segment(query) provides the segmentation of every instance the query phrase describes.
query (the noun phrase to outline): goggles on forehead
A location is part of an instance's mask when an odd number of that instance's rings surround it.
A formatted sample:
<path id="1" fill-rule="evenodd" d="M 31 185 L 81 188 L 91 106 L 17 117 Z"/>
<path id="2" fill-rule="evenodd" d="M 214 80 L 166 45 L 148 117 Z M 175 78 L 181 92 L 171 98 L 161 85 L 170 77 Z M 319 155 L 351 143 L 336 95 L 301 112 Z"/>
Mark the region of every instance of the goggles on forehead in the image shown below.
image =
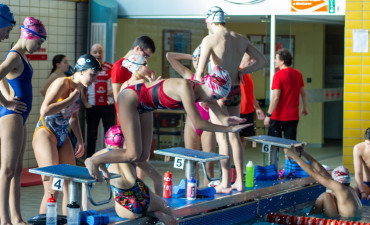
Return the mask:
<path id="1" fill-rule="evenodd" d="M 207 23 L 207 19 L 213 14 L 212 21 L 213 21 L 215 16 L 216 16 L 217 13 L 224 13 L 225 15 L 225 12 L 221 9 L 214 11 L 213 12 L 210 8 L 210 10 L 208 10 L 207 15 L 205 19 L 205 23 Z"/>
<path id="2" fill-rule="evenodd" d="M 147 62 L 145 62 L 142 64 L 130 61 L 128 58 L 127 61 L 133 64 L 138 65 L 147 66 L 148 65 Z"/>

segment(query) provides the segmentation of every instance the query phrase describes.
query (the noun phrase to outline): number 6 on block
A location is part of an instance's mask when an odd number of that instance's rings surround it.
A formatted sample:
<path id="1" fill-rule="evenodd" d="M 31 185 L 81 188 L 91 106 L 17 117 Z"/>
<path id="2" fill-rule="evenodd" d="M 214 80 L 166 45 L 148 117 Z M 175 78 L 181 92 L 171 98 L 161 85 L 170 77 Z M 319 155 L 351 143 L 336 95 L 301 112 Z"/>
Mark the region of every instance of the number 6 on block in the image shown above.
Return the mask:
<path id="1" fill-rule="evenodd" d="M 174 168 L 183 169 L 184 167 L 185 159 L 181 158 L 175 157 L 174 164 Z"/>
<path id="2" fill-rule="evenodd" d="M 63 189 L 64 179 L 53 177 L 52 188 L 53 190 L 62 191 Z"/>

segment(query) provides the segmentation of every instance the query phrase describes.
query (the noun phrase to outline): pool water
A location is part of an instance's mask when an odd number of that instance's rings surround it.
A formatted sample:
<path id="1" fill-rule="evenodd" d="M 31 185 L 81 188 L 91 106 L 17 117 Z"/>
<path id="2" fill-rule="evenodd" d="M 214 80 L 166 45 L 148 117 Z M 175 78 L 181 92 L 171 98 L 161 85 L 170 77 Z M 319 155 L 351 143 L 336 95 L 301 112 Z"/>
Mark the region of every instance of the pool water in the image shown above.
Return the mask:
<path id="1" fill-rule="evenodd" d="M 325 218 L 322 214 L 313 214 L 309 215 L 309 212 L 314 202 L 308 202 L 294 207 L 282 210 L 275 212 L 276 214 L 291 215 L 308 217 Z M 257 225 L 270 225 L 275 223 L 266 222 L 266 216 L 265 216 L 261 218 L 256 218 L 256 219 L 244 222 L 237 224 L 238 225 L 252 225 L 250 224 Z M 362 215 L 362 217 L 355 221 L 370 223 L 370 204 L 366 204 L 368 205 L 363 205 Z"/>

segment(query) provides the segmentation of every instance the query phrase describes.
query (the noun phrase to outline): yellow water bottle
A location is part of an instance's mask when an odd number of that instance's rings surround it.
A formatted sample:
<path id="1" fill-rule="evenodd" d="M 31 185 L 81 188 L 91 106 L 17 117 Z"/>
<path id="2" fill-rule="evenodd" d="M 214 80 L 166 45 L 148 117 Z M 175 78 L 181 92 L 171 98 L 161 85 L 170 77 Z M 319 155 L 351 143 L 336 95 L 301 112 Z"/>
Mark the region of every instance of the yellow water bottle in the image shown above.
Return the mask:
<path id="1" fill-rule="evenodd" d="M 250 188 L 253 187 L 254 187 L 254 166 L 252 161 L 249 161 L 246 166 L 246 173 L 245 186 Z"/>

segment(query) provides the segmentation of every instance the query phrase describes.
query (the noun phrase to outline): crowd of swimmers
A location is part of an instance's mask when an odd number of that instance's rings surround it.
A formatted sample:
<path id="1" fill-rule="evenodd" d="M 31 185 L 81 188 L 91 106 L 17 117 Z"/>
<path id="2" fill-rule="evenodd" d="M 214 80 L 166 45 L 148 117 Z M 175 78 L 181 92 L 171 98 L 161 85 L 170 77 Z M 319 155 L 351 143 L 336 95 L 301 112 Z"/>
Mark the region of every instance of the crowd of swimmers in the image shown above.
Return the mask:
<path id="1" fill-rule="evenodd" d="M 119 173 L 123 177 L 111 181 L 114 194 L 116 211 L 119 216 L 133 219 L 148 213 L 152 213 L 166 224 L 178 224 L 177 220 L 174 216 L 172 210 L 162 198 L 162 177 L 148 161 L 153 137 L 153 111 L 157 109 L 184 109 L 187 115 L 185 127 L 185 147 L 214 153 L 217 141 L 220 154 L 232 156 L 236 172 L 235 182 L 231 185 L 230 170 L 231 159 L 222 160 L 222 179 L 216 189 L 217 193 L 231 193 L 233 189 L 243 192 L 243 154 L 244 150 L 238 131 L 253 126 L 253 121 L 240 118 L 241 82 L 244 76 L 265 67 L 268 63 L 262 53 L 243 36 L 226 28 L 225 21 L 225 14 L 220 7 L 211 7 L 206 16 L 206 24 L 210 33 L 195 50 L 192 55 L 188 54 L 169 52 L 166 56 L 170 64 L 182 78 L 173 78 L 161 79 L 148 65 L 149 58 L 155 51 L 154 42 L 147 36 L 142 36 L 136 39 L 128 53 L 114 64 L 106 64 L 102 59 L 103 50 L 100 44 L 93 45 L 90 54 L 84 54 L 76 61 L 73 73 L 68 77 L 64 75 L 68 68 L 68 58 L 62 54 L 53 58 L 53 68 L 51 74 L 40 91 L 44 98 L 40 110 L 40 118 L 36 125 L 32 143 L 38 166 L 42 167 L 60 164 L 76 165 L 75 158 L 79 158 L 85 154 L 83 137 L 77 115 L 82 102 L 87 109 L 96 106 L 88 100 L 85 89 L 93 86 L 100 75 L 106 75 L 104 71 L 111 70 L 111 87 L 106 80 L 104 86 L 110 93 L 110 101 L 116 103 L 117 125 L 109 127 L 104 124 L 106 148 L 96 153 L 91 150 L 85 163 L 90 175 L 100 181 L 110 178 L 109 172 Z M 22 219 L 20 207 L 20 178 L 26 139 L 26 130 L 25 123 L 32 107 L 32 89 L 31 82 L 33 71 L 25 56 L 38 50 L 47 38 L 47 33 L 42 21 L 32 17 L 26 17 L 21 27 L 20 38 L 8 53 L 0 66 L 0 119 L 1 157 L 0 182 L 0 216 L 1 224 L 26 224 Z M 285 149 L 287 157 L 293 158 L 307 173 L 333 192 L 320 195 L 311 211 L 322 212 L 328 216 L 354 217 L 359 215 L 362 206 L 360 199 L 370 200 L 370 132 L 368 128 L 365 135 L 365 142 L 355 146 L 354 153 L 356 182 L 358 186 L 356 191 L 349 186 L 349 173 L 347 168 L 341 167 L 334 169 L 332 176 L 314 159 L 306 152 L 299 152 L 311 163 L 308 164 L 297 155 L 294 149 Z M 7 39 L 16 23 L 12 14 L 6 5 L 0 3 L 0 40 Z M 51 181 L 43 179 L 44 193 L 39 210 L 40 214 L 46 213 L 46 202 L 52 192 L 57 199 L 59 194 L 51 189 Z M 259 119 L 263 119 L 270 125 L 270 118 L 276 108 L 270 106 L 265 118 L 261 109 L 257 113 Z M 155 192 L 151 191 L 142 180 L 145 173 L 153 179 Z M 307 114 L 303 82 L 297 91 L 299 103 L 299 92 L 305 104 L 301 114 Z M 68 187 L 63 187 L 63 214 L 65 214 L 68 197 Z M 183 65 L 181 60 L 192 60 L 195 72 Z M 277 54 L 277 62 L 282 61 L 282 65 L 285 69 L 284 52 Z M 71 128 L 77 141 L 73 145 L 68 133 Z M 89 142 L 94 150 L 97 138 L 93 137 Z M 247 63 L 241 63 L 242 59 L 247 56 L 252 59 Z M 208 174 L 213 174 L 213 166 L 207 165 Z M 213 66 L 207 71 L 209 60 Z M 205 179 L 204 186 L 209 183 Z M 5 77 L 9 84 L 4 83 Z"/>

